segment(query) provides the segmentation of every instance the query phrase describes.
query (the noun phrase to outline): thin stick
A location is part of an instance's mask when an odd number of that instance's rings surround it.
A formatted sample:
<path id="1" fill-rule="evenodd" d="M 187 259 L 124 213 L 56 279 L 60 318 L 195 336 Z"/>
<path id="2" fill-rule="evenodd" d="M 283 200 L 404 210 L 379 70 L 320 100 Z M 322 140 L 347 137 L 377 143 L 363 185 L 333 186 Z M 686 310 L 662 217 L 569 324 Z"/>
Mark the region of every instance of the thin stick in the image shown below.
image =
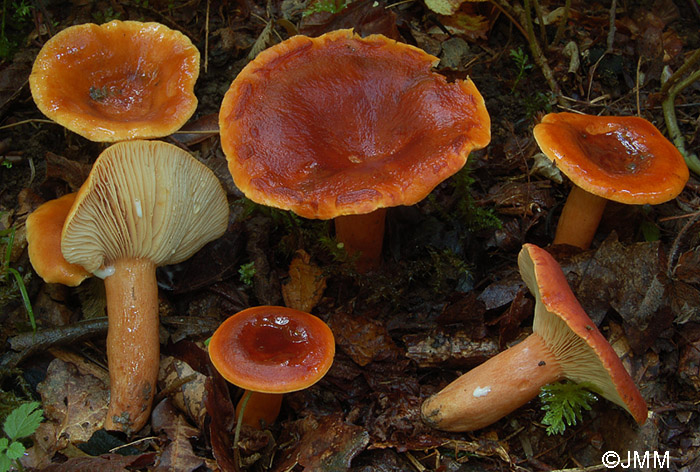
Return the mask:
<path id="1" fill-rule="evenodd" d="M 208 67 L 208 50 L 209 28 L 210 6 L 210 0 L 207 0 L 206 8 L 205 31 L 205 37 L 204 60 L 204 72 L 207 73 Z"/>

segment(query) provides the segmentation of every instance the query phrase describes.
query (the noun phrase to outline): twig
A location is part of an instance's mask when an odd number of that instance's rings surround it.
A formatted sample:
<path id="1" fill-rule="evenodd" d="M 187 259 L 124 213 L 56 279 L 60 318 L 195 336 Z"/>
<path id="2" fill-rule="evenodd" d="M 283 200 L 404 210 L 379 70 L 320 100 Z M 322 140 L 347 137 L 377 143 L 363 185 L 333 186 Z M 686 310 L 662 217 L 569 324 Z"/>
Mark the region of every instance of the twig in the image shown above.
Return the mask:
<path id="1" fill-rule="evenodd" d="M 209 31 L 209 27 L 210 5 L 210 0 L 207 0 L 206 8 L 205 31 L 205 37 L 204 60 L 204 72 L 207 73 L 208 67 L 208 51 Z"/>
<path id="2" fill-rule="evenodd" d="M 538 0 L 532 0 L 536 16 L 538 20 L 540 33 L 540 41 L 543 46 L 547 45 L 546 35 L 546 31 L 544 22 L 544 18 L 541 7 Z"/>
<path id="3" fill-rule="evenodd" d="M 38 330 L 36 333 L 22 333 L 10 339 L 10 344 L 13 350 L 5 353 L 0 359 L 0 368 L 14 368 L 31 355 L 48 349 L 55 346 L 64 345 L 77 342 L 94 336 L 107 334 L 107 318 L 100 318 L 98 319 L 88 320 L 72 324 L 68 326 Z"/>
<path id="4" fill-rule="evenodd" d="M 503 13 L 520 32 L 525 39 L 528 40 L 528 35 L 523 26 L 514 18 L 517 14 L 510 4 L 508 2 L 501 0 L 491 0 L 491 3 L 502 13 Z"/>
<path id="5" fill-rule="evenodd" d="M 566 0 L 564 8 L 564 13 L 562 18 L 558 26 L 553 40 L 550 46 L 554 46 L 560 42 L 564 32 L 567 23 L 570 10 L 571 0 Z"/>
<path id="6" fill-rule="evenodd" d="M 661 88 L 661 93 L 665 96 L 662 102 L 662 107 L 664 118 L 670 139 L 683 156 L 690 170 L 696 174 L 700 175 L 700 160 L 696 154 L 686 149 L 684 136 L 678 126 L 675 110 L 675 98 L 680 92 L 696 81 L 700 79 L 700 68 L 692 69 L 696 63 L 700 62 L 700 48 L 689 57 L 681 67 L 664 82 Z M 693 70 L 685 79 L 680 79 L 688 70 Z"/>
<path id="7" fill-rule="evenodd" d="M 553 73 L 546 59 L 534 34 L 534 30 L 530 8 L 530 0 L 524 0 L 524 21 L 528 39 L 533 58 L 539 67 L 552 92 L 557 98 L 558 101 L 561 96 L 561 91 L 558 84 L 554 78 Z"/>

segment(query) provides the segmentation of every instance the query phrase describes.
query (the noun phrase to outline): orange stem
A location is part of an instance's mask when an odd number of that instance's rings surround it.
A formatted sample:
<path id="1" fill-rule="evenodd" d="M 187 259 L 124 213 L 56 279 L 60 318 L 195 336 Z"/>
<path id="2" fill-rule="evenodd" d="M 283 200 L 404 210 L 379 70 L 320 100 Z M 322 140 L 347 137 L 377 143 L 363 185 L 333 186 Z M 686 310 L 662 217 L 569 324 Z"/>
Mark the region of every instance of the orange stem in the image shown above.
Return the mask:
<path id="1" fill-rule="evenodd" d="M 245 405 L 245 409 L 242 416 L 241 423 L 257 429 L 264 425 L 270 425 L 275 422 L 280 412 L 283 394 L 269 393 L 246 391 L 250 396 Z M 240 417 L 241 409 L 243 405 L 243 400 L 246 394 L 245 393 L 238 403 L 236 409 L 236 418 Z"/>
<path id="2" fill-rule="evenodd" d="M 348 254 L 352 256 L 357 254 L 356 267 L 358 272 L 365 273 L 380 266 L 386 215 L 386 208 L 380 208 L 370 213 L 354 215 L 347 215 L 336 217 L 334 221 L 337 240 L 343 243 Z"/>
<path id="3" fill-rule="evenodd" d="M 159 365 L 159 342 L 158 293 L 154 263 L 144 259 L 121 259 L 114 262 L 115 273 L 105 278 L 108 319 L 107 354 L 110 377 L 110 402 L 104 429 L 125 431 L 129 435 L 141 429 L 148 420 L 156 387 Z"/>
<path id="4" fill-rule="evenodd" d="M 578 247 L 582 249 L 588 249 L 595 235 L 607 202 L 605 198 L 597 196 L 574 185 L 569 195 L 560 216 L 553 244 L 566 244 Z"/>
<path id="5" fill-rule="evenodd" d="M 537 396 L 542 386 L 563 378 L 562 369 L 539 334 L 532 334 L 523 341 L 492 358 L 456 379 L 442 390 L 425 401 L 421 409 L 423 420 L 432 427 L 447 431 L 473 431 L 492 424 L 518 408 Z"/>

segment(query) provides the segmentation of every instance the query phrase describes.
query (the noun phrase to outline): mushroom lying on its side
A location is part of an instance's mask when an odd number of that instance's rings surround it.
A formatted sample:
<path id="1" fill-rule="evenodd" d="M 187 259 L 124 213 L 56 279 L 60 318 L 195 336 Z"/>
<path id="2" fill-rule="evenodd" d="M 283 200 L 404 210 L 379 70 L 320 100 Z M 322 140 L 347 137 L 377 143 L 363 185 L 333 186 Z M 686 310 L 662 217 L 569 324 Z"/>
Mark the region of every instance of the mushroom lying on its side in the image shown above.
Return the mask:
<path id="1" fill-rule="evenodd" d="M 647 419 L 646 403 L 615 352 L 585 312 L 572 292 L 560 267 L 548 252 L 532 244 L 525 244 L 518 257 L 521 276 L 536 300 L 533 333 L 525 340 L 501 353 L 463 375 L 424 402 L 421 409 L 423 419 L 429 426 L 448 431 L 472 431 L 492 424 L 537 396 L 542 386 L 566 378 L 578 383 L 587 383 L 597 393 L 627 410 L 640 425 Z"/>
<path id="2" fill-rule="evenodd" d="M 148 419 L 156 386 L 159 358 L 158 292 L 155 271 L 157 266 L 178 263 L 190 257 L 208 242 L 221 236 L 227 228 L 229 211 L 226 195 L 219 181 L 209 169 L 178 147 L 158 141 L 129 141 L 112 145 L 98 157 L 88 178 L 79 191 L 63 227 L 61 242 L 61 250 L 66 260 L 104 278 L 109 322 L 107 352 L 110 377 L 110 405 L 105 423 L 105 429 L 122 430 L 129 433 L 139 430 Z"/>

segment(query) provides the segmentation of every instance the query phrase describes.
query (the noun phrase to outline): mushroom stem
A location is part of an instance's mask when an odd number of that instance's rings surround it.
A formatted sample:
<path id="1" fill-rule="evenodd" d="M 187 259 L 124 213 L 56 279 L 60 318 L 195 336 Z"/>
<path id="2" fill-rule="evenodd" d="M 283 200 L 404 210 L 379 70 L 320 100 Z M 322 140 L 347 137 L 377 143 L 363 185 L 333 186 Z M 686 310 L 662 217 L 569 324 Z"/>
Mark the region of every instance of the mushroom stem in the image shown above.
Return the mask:
<path id="1" fill-rule="evenodd" d="M 504 351 L 456 379 L 442 390 L 425 401 L 421 407 L 422 418 L 429 426 L 446 431 L 473 431 L 489 425 L 515 410 L 537 396 L 541 387 L 549 383 L 563 379 L 563 370 L 541 336 L 535 333 L 516 345 Z"/>
<path id="2" fill-rule="evenodd" d="M 362 214 L 337 216 L 334 220 L 337 241 L 343 243 L 348 254 L 352 256 L 357 255 L 356 268 L 359 273 L 365 273 L 380 266 L 386 215 L 386 208 L 380 208 L 369 213 Z"/>
<path id="3" fill-rule="evenodd" d="M 241 423 L 260 430 L 262 425 L 271 425 L 277 418 L 281 409 L 283 394 L 256 392 L 247 390 L 237 405 L 236 410 L 236 417 L 241 419 Z M 250 395 L 244 406 L 244 400 L 248 394 Z M 244 408 L 243 417 L 240 416 L 242 407 Z"/>
<path id="4" fill-rule="evenodd" d="M 605 207 L 607 203 L 607 199 L 593 194 L 575 185 L 569 195 L 560 216 L 553 244 L 566 244 L 578 247 L 582 249 L 588 249 L 596 232 Z"/>
<path id="5" fill-rule="evenodd" d="M 107 354 L 110 377 L 110 402 L 104 429 L 124 431 L 128 434 L 139 431 L 148 420 L 155 391 L 159 365 L 159 340 L 158 291 L 154 263 L 146 259 L 124 258 L 113 262 L 114 274 L 105 278 L 108 318 Z"/>

